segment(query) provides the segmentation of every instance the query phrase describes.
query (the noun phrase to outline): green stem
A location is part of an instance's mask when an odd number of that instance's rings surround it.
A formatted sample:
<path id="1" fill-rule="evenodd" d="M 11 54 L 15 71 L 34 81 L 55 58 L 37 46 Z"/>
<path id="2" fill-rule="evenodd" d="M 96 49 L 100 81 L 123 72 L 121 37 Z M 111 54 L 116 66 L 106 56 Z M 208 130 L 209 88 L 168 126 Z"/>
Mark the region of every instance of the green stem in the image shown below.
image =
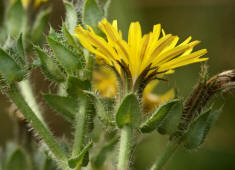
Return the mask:
<path id="1" fill-rule="evenodd" d="M 19 90 L 16 85 L 12 85 L 9 91 L 9 96 L 12 100 L 18 107 L 21 112 L 31 125 L 33 128 L 39 135 L 46 144 L 63 170 L 64 170 L 68 169 L 66 164 L 67 158 L 64 152 L 57 142 L 56 141 L 52 134 L 48 129 L 36 115 L 25 100 L 22 96 L 20 91 Z"/>
<path id="2" fill-rule="evenodd" d="M 126 125 L 127 126 L 124 126 L 121 130 L 120 149 L 119 151 L 118 166 L 118 170 L 127 170 L 129 165 L 129 161 L 131 149 L 131 144 L 132 132 L 132 128 L 130 126 Z"/>
<path id="3" fill-rule="evenodd" d="M 35 98 L 33 92 L 31 84 L 30 86 L 30 82 L 27 78 L 26 80 L 24 80 L 19 83 L 19 87 L 22 95 L 29 106 L 38 118 L 44 123 L 44 122 L 41 111 L 40 110 L 37 102 Z"/>
<path id="4" fill-rule="evenodd" d="M 171 141 L 168 145 L 165 151 L 160 157 L 154 164 L 151 168 L 151 170 L 161 170 L 167 162 L 175 152 L 179 145 L 179 140 L 178 140 L 174 139 L 176 140 Z"/>
<path id="5" fill-rule="evenodd" d="M 80 152 L 82 148 L 84 142 L 85 132 L 87 116 L 87 98 L 84 96 L 80 101 L 79 110 L 76 115 L 75 134 L 73 147 L 72 152 L 72 157 L 73 157 L 77 156 Z"/>

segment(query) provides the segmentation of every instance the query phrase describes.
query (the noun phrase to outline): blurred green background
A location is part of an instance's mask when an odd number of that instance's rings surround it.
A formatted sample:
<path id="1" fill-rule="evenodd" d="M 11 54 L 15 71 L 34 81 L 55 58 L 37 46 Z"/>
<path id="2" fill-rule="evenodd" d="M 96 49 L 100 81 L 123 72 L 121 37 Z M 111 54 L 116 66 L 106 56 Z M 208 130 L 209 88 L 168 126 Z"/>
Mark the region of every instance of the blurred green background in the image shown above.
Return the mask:
<path id="1" fill-rule="evenodd" d="M 207 48 L 208 52 L 207 56 L 211 59 L 208 61 L 210 76 L 223 71 L 235 68 L 235 0 L 138 0 L 113 0 L 109 12 L 109 19 L 118 19 L 119 26 L 126 35 L 130 21 L 140 21 L 143 29 L 144 34 L 151 31 L 154 24 L 161 23 L 165 31 L 179 36 L 182 41 L 189 36 L 201 41 L 199 48 Z M 224 96 L 217 96 L 215 107 L 218 108 L 223 104 L 224 108 L 216 124 L 212 129 L 206 142 L 197 152 L 190 152 L 180 149 L 166 167 L 167 170 L 235 170 L 235 93 Z M 156 132 L 147 135 L 133 153 L 133 169 L 140 170 L 148 169 L 148 168 L 161 151 L 163 151 L 167 143 L 167 136 L 160 136 Z M 186 97 L 194 87 L 198 79 L 200 68 L 200 64 L 195 64 L 178 69 L 175 74 L 168 77 L 170 81 L 161 83 L 158 89 L 156 89 L 159 93 L 165 90 L 173 87 L 177 87 L 180 96 Z M 7 140 L 11 140 L 13 136 L 12 121 L 10 117 L 7 113 L 10 103 L 6 97 L 1 95 L 0 98 L 0 145 L 4 145 Z M 63 120 L 47 107 L 43 107 L 47 121 L 55 134 L 60 137 L 71 135 L 72 128 L 67 125 Z M 39 70 L 34 70 L 32 78 L 37 96 L 40 101 L 45 104 L 41 99 L 40 93 L 48 91 L 49 82 L 43 78 Z M 61 1 L 55 0 L 50 3 L 54 8 L 50 21 L 53 27 L 58 28 L 60 25 L 64 11 Z"/>

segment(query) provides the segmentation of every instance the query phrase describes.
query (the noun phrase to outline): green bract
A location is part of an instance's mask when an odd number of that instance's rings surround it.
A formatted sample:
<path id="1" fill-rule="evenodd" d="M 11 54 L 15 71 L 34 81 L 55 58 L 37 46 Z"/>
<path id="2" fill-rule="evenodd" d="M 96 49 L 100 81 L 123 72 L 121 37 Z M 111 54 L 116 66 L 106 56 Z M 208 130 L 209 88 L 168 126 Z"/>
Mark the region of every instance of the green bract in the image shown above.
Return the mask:
<path id="1" fill-rule="evenodd" d="M 172 114 L 177 114 L 181 115 L 183 113 L 178 112 L 179 111 L 183 112 L 182 111 L 181 106 L 182 105 L 180 100 L 176 99 L 160 106 L 154 113 L 153 113 L 151 117 L 146 120 L 141 126 L 140 128 L 143 133 L 145 133 L 153 131 L 155 129 L 157 129 L 162 125 L 163 128 L 167 128 L 163 126 L 167 126 L 171 129 L 172 128 L 168 126 L 176 126 L 175 123 L 178 123 L 176 122 L 172 122 L 175 124 L 171 125 L 168 125 L 171 123 L 169 119 L 167 119 L 168 113 L 170 117 L 171 116 L 175 116 Z M 177 109 L 179 108 L 179 110 L 178 109 L 176 113 L 174 110 L 170 110 L 175 107 L 177 107 Z M 164 123 L 163 122 L 166 117 L 166 119 Z"/>
<path id="2" fill-rule="evenodd" d="M 49 45 L 53 51 L 54 54 L 59 63 L 63 66 L 67 73 L 72 75 L 78 71 L 78 69 L 80 69 L 84 67 L 84 62 L 85 64 L 84 57 L 79 55 L 74 52 L 73 52 L 63 45 L 63 44 L 51 37 L 48 37 L 47 40 Z"/>
<path id="3" fill-rule="evenodd" d="M 141 120 L 141 112 L 140 105 L 139 103 L 136 95 L 131 93 L 126 96 L 125 96 L 120 105 L 117 111 L 116 116 L 116 122 L 119 128 L 121 128 L 125 125 L 129 125 L 133 127 L 137 127 L 139 124 Z"/>
<path id="4" fill-rule="evenodd" d="M 64 82 L 65 80 L 65 75 L 59 66 L 57 65 L 52 57 L 53 56 L 50 56 L 43 50 L 38 47 L 35 46 L 34 48 L 40 60 L 40 62 L 41 68 L 47 77 L 48 78 L 56 82 Z"/>

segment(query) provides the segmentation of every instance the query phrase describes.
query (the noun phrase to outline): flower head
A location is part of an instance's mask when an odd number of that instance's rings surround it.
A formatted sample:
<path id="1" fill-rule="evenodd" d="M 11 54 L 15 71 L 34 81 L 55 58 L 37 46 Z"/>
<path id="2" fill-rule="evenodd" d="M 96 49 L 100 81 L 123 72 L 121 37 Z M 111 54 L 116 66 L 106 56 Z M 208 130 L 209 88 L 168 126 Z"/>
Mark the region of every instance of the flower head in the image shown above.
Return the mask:
<path id="1" fill-rule="evenodd" d="M 193 48 L 200 42 L 198 41 L 191 41 L 191 37 L 188 38 L 183 42 L 177 45 L 179 37 L 171 34 L 166 34 L 161 28 L 161 24 L 154 25 L 152 32 L 142 35 L 141 27 L 139 22 L 133 22 L 130 24 L 128 36 L 128 41 L 125 41 L 122 36 L 122 32 L 118 29 L 117 20 L 114 20 L 111 25 L 105 18 L 99 24 L 99 28 L 103 31 L 107 38 L 106 39 L 101 36 L 97 35 L 91 27 L 87 25 L 88 30 L 84 29 L 80 24 L 75 30 L 76 34 L 75 35 L 80 41 L 83 46 L 96 55 L 97 58 L 105 61 L 105 63 L 114 68 L 119 74 L 121 78 L 126 76 L 132 90 L 137 86 L 142 89 L 152 80 L 157 79 L 159 74 L 165 74 L 172 73 L 175 68 L 190 64 L 207 60 L 207 58 L 199 58 L 208 52 L 204 49 L 192 53 Z"/>

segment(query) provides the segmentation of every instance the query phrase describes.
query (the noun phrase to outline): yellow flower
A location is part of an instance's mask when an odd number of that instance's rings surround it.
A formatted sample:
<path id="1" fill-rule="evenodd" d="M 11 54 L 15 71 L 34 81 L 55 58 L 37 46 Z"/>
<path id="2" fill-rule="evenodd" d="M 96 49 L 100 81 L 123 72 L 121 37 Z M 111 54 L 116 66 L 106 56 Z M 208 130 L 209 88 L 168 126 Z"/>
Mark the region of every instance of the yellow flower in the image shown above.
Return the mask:
<path id="1" fill-rule="evenodd" d="M 158 85 L 159 81 L 157 80 L 156 80 L 149 83 L 144 90 L 143 95 L 143 100 L 142 98 L 144 108 L 144 112 L 149 112 L 154 110 L 160 105 L 168 101 L 169 101 L 175 97 L 175 93 L 174 89 L 171 89 L 169 90 L 165 93 L 161 95 L 158 95 L 153 92 L 154 88 Z"/>
<path id="2" fill-rule="evenodd" d="M 48 1 L 49 0 L 34 0 L 34 8 L 37 8 L 40 4 Z"/>
<path id="3" fill-rule="evenodd" d="M 33 6 L 35 7 L 33 8 L 37 8 L 41 3 L 49 1 L 47 0 L 34 0 Z M 21 2 L 24 8 L 28 8 L 28 7 L 31 3 L 32 0 L 21 0 Z M 13 3 L 17 0 L 10 0 L 11 2 L 12 3 Z"/>
<path id="4" fill-rule="evenodd" d="M 112 98 L 116 96 L 117 90 L 117 81 L 115 76 L 111 71 L 104 67 L 100 67 L 99 70 L 94 71 L 93 74 L 93 86 L 94 90 L 98 91 L 101 95 L 103 97 L 107 97 Z"/>
<path id="5" fill-rule="evenodd" d="M 119 73 L 121 78 L 126 77 L 127 84 L 129 85 L 128 90 L 137 91 L 144 88 L 150 81 L 157 79 L 159 74 L 165 74 L 172 73 L 175 68 L 190 64 L 207 60 L 209 58 L 199 58 L 208 52 L 204 49 L 192 53 L 193 48 L 200 42 L 198 41 L 194 41 L 190 42 L 191 37 L 188 38 L 183 42 L 177 45 L 179 37 L 171 34 L 165 34 L 165 32 L 161 30 L 160 24 L 154 25 L 152 32 L 142 35 L 141 27 L 139 22 L 133 22 L 130 24 L 128 36 L 128 41 L 125 41 L 122 37 L 122 32 L 118 29 L 117 20 L 114 20 L 111 25 L 105 18 L 99 24 L 99 28 L 106 34 L 107 39 L 97 35 L 89 25 L 85 25 L 88 29 L 84 29 L 80 24 L 75 30 L 75 35 L 80 41 L 83 46 L 96 55 L 97 59 L 103 59 L 108 65 L 112 67 Z M 160 35 L 162 31 L 162 37 Z"/>

